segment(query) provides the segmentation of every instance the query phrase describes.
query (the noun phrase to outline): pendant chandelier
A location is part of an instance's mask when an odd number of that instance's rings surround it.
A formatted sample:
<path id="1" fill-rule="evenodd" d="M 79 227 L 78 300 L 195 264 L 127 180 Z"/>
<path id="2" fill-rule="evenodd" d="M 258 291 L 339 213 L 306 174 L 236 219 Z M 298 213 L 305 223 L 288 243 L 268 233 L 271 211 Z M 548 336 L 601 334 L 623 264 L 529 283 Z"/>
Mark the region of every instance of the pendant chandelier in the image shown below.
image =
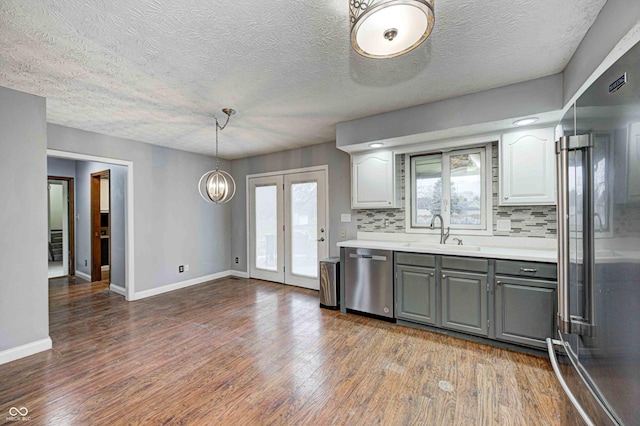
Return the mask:
<path id="1" fill-rule="evenodd" d="M 351 31 L 351 42 L 354 50 L 365 57 L 374 58 L 392 58 L 408 52 L 419 46 L 431 33 L 435 22 L 434 7 L 434 0 L 349 0 Z"/>
<path id="2" fill-rule="evenodd" d="M 201 177 L 198 186 L 200 195 L 206 201 L 210 203 L 219 204 L 226 203 L 232 199 L 236 190 L 236 185 L 232 176 L 227 172 L 219 169 L 218 146 L 218 132 L 224 129 L 227 125 L 231 115 L 235 114 L 236 111 L 230 108 L 225 108 L 222 110 L 227 117 L 224 125 L 220 126 L 218 120 L 214 116 L 216 127 L 216 150 L 215 157 L 216 159 L 215 170 L 209 171 Z"/>

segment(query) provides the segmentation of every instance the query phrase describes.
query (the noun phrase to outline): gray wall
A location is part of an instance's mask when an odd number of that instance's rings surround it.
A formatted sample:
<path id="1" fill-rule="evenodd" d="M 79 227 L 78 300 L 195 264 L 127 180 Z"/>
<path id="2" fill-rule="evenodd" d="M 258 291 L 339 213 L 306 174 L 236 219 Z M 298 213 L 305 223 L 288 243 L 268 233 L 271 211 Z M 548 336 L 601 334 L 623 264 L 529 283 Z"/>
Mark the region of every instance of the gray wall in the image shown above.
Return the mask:
<path id="1" fill-rule="evenodd" d="M 76 168 L 76 162 L 72 160 L 68 160 L 64 159 L 48 157 L 47 160 L 47 171 L 48 175 L 53 176 L 75 178 Z"/>
<path id="2" fill-rule="evenodd" d="M 247 246 L 246 175 L 323 165 L 328 165 L 329 219 L 329 244 L 331 256 L 337 256 L 339 251 L 336 245 L 340 240 L 338 231 L 342 228 L 347 230 L 347 239 L 355 239 L 357 231 L 357 225 L 355 211 L 351 211 L 350 204 L 350 159 L 349 155 L 337 149 L 334 142 L 331 142 L 292 150 L 231 161 L 231 172 L 238 185 L 238 189 L 235 198 L 230 202 L 232 219 L 231 259 L 238 257 L 240 263 L 231 265 L 233 269 L 241 271 L 248 271 L 247 254 Z M 340 213 L 352 213 L 352 223 L 340 223 Z"/>
<path id="3" fill-rule="evenodd" d="M 46 147 L 47 141 L 45 99 L 0 87 L 0 179 L 4 186 L 2 207 L 0 211 L 0 227 L 3 233 L 0 242 L 0 351 L 48 338 L 49 333 L 48 316 L 47 241 L 47 186 Z"/>
<path id="4" fill-rule="evenodd" d="M 376 140 L 384 140 L 422 134 L 523 116 L 562 109 L 562 79 L 560 73 L 551 76 L 449 99 L 385 113 L 337 124 L 337 147 L 344 147 Z"/>
<path id="5" fill-rule="evenodd" d="M 603 7 L 594 23 L 590 28 L 563 72 L 563 104 L 568 103 L 582 85 L 602 62 L 620 40 L 640 21 L 640 0 L 609 0 Z"/>
<path id="6" fill-rule="evenodd" d="M 110 282 L 125 288 L 125 239 L 124 226 L 125 222 L 126 176 L 127 170 L 125 166 L 85 161 L 76 161 L 76 168 L 76 269 L 91 276 L 91 208 L 90 204 L 91 196 L 91 174 L 99 171 L 110 170 L 111 233 L 111 262 L 110 269 L 111 273 Z"/>
<path id="7" fill-rule="evenodd" d="M 47 129 L 48 137 L 48 148 L 59 150 L 130 161 L 134 162 L 134 192 L 135 292 L 152 289 L 165 285 L 228 270 L 230 266 L 229 246 L 231 222 L 228 205 L 211 205 L 200 198 L 197 189 L 197 182 L 202 174 L 214 167 L 214 160 L 210 157 L 56 125 L 49 124 Z M 177 267 L 182 264 L 190 264 L 190 271 L 180 274 Z M 229 168 L 228 162 L 221 161 L 221 168 Z"/>

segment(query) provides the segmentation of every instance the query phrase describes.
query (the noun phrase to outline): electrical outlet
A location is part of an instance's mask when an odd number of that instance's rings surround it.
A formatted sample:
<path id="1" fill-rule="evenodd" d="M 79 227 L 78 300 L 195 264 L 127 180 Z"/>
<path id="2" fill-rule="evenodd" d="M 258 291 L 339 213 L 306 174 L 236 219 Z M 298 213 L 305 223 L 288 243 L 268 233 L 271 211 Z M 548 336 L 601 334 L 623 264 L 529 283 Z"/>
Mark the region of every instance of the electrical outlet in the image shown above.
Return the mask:
<path id="1" fill-rule="evenodd" d="M 188 264 L 185 264 L 184 267 L 184 271 L 187 272 L 191 269 L 190 268 Z"/>
<path id="2" fill-rule="evenodd" d="M 346 238 L 346 229 L 340 229 L 340 238 Z"/>
<path id="3" fill-rule="evenodd" d="M 235 257 L 235 264 L 238 264 L 239 262 L 239 257 Z"/>
<path id="4" fill-rule="evenodd" d="M 184 266 L 182 265 L 180 265 L 178 269 L 179 269 L 179 273 L 183 273 L 184 271 Z"/>

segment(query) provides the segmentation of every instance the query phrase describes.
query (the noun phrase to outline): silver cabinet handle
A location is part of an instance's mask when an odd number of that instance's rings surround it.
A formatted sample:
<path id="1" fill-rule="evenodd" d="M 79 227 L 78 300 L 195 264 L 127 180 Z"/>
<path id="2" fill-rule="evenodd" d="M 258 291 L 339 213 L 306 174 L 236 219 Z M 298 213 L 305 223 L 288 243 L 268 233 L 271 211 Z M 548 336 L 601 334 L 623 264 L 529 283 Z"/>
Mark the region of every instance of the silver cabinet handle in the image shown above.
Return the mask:
<path id="1" fill-rule="evenodd" d="M 501 284 L 502 286 L 502 282 L 500 281 L 496 281 L 496 285 L 500 286 Z"/>
<path id="2" fill-rule="evenodd" d="M 443 273 L 442 278 L 446 278 L 446 275 L 444 274 Z"/>
<path id="3" fill-rule="evenodd" d="M 521 273 L 522 272 L 529 273 L 536 273 L 537 271 L 537 269 L 533 268 L 520 268 Z"/>
<path id="4" fill-rule="evenodd" d="M 433 277 L 434 275 L 434 273 L 432 272 L 428 274 Z"/>
<path id="5" fill-rule="evenodd" d="M 509 196 L 504 196 L 504 199 L 507 200 L 509 199 Z"/>

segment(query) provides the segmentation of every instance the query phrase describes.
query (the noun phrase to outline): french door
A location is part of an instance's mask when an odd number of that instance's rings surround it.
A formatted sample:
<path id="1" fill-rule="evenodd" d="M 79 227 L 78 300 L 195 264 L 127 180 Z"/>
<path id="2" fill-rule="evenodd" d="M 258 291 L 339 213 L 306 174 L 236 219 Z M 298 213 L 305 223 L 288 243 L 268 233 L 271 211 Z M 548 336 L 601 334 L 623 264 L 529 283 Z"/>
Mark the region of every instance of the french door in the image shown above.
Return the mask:
<path id="1" fill-rule="evenodd" d="M 250 217 L 249 224 L 250 246 L 250 277 L 319 290 L 318 260 L 328 255 L 328 243 L 326 185 L 326 170 L 316 170 L 249 178 L 249 199 Z"/>

